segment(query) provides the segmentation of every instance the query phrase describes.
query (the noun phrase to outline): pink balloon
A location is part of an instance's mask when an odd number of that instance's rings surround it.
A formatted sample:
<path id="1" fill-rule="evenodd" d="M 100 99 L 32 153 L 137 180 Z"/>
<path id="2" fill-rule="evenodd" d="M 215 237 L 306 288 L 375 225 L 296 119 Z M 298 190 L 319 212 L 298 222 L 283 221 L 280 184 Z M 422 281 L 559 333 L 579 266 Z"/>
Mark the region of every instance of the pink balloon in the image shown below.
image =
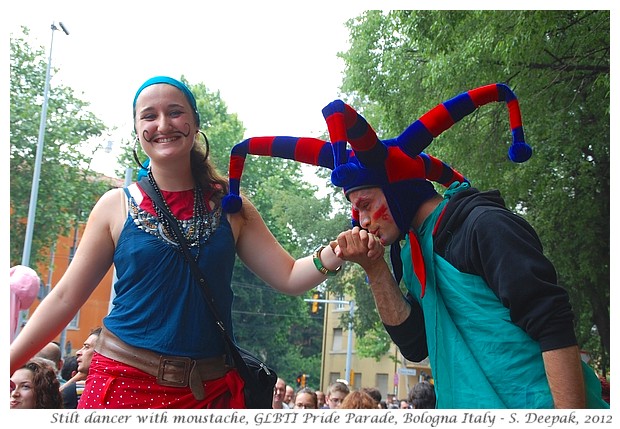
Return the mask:
<path id="1" fill-rule="evenodd" d="M 38 275 L 32 268 L 18 264 L 10 269 L 10 287 L 12 292 L 19 298 L 21 305 L 20 309 L 27 309 L 34 301 L 38 293 L 40 285 L 40 280 Z"/>
<path id="2" fill-rule="evenodd" d="M 22 265 L 18 265 L 10 268 L 10 306 L 11 328 L 11 341 L 12 341 L 16 331 L 20 311 L 27 309 L 31 306 L 37 296 L 40 285 L 40 280 L 38 275 L 32 268 Z"/>

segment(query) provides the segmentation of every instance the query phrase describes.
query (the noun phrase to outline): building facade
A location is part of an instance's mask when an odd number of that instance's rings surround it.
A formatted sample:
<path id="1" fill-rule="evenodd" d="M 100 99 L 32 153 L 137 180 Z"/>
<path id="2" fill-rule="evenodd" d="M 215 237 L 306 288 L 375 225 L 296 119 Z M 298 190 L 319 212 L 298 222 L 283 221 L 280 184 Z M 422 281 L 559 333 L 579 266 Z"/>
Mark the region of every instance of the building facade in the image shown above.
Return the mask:
<path id="1" fill-rule="evenodd" d="M 64 356 L 74 355 L 76 351 L 82 347 L 84 341 L 90 334 L 91 330 L 102 325 L 103 318 L 108 314 L 114 278 L 114 269 L 112 266 L 97 287 L 73 319 L 56 339 L 61 345 Z M 42 282 L 38 296 L 25 314 L 26 320 L 28 316 L 33 313 L 44 298 L 59 281 L 69 266 L 72 256 L 76 249 L 83 232 L 85 226 L 82 222 L 75 228 L 72 236 L 59 237 L 54 249 L 48 251 L 48 263 L 42 263 L 37 265 L 36 271 Z"/>
<path id="2" fill-rule="evenodd" d="M 431 379 L 432 373 L 427 359 L 418 363 L 411 362 L 405 359 L 393 342 L 389 352 L 377 362 L 374 358 L 360 358 L 355 351 L 355 333 L 341 325 L 341 315 L 355 309 L 355 304 L 344 297 L 337 297 L 327 294 L 324 306 L 324 323 L 322 353 L 320 390 L 326 392 L 330 384 L 338 380 L 346 380 L 352 390 L 369 387 L 375 387 L 380 390 L 383 399 L 393 398 L 406 399 L 409 389 L 420 381 Z M 347 368 L 350 372 L 347 378 Z"/>

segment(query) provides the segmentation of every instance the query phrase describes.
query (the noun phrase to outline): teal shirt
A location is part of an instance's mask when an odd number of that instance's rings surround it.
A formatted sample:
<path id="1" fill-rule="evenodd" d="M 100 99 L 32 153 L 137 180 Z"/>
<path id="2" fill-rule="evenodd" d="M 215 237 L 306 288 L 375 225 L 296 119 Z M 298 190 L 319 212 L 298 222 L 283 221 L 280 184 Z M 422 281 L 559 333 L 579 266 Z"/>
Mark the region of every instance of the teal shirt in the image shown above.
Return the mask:
<path id="1" fill-rule="evenodd" d="M 421 299 L 422 288 L 412 268 L 410 243 L 408 237 L 401 253 L 405 285 L 423 308 L 431 369 L 433 373 L 437 398 L 437 408 L 469 409 L 530 408 L 553 408 L 553 401 L 547 380 L 541 352 L 538 344 L 510 319 L 509 310 L 503 306 L 483 279 L 479 276 L 461 272 L 433 251 L 433 227 L 452 192 L 448 191 L 444 200 L 426 220 L 417 232 L 426 267 L 426 289 Z M 594 408 L 605 408 L 606 403 L 600 399 L 600 383 L 592 369 L 583 364 L 584 373 L 588 387 L 588 406 Z"/>

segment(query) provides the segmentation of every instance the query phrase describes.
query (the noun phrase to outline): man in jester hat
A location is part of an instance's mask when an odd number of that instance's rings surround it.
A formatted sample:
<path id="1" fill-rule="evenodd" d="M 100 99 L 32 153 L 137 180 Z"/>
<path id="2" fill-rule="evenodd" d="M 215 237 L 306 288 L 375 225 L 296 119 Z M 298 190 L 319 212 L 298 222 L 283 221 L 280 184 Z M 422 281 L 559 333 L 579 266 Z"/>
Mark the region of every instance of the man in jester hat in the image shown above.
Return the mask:
<path id="1" fill-rule="evenodd" d="M 507 209 L 499 191 L 480 192 L 461 174 L 440 160 L 423 152 L 433 139 L 479 107 L 491 102 L 504 101 L 508 107 L 513 140 L 508 152 L 511 162 L 525 162 L 533 152 L 525 142 L 517 97 L 505 84 L 492 84 L 465 92 L 435 107 L 413 123 L 396 139 L 380 140 L 364 118 L 339 99 L 323 108 L 331 142 L 310 138 L 282 137 L 255 137 L 239 143 L 232 149 L 229 174 L 230 194 L 225 198 L 224 208 L 232 212 L 240 208 L 239 183 L 247 154 L 280 157 L 332 169 L 331 182 L 342 189 L 352 205 L 352 229 L 339 235 L 334 251 L 339 258 L 359 264 L 365 271 L 382 321 L 388 333 L 407 359 L 418 363 L 428 356 L 434 378 L 438 408 L 532 408 L 609 408 L 601 397 L 601 384 L 592 370 L 581 360 L 573 325 L 574 316 L 566 289 L 558 285 L 554 265 L 545 257 L 538 235 L 525 220 Z M 432 182 L 437 182 L 447 188 L 443 195 L 437 193 Z M 384 246 L 390 246 L 390 266 L 384 259 Z M 398 285 L 402 279 L 408 292 L 404 296 Z"/>

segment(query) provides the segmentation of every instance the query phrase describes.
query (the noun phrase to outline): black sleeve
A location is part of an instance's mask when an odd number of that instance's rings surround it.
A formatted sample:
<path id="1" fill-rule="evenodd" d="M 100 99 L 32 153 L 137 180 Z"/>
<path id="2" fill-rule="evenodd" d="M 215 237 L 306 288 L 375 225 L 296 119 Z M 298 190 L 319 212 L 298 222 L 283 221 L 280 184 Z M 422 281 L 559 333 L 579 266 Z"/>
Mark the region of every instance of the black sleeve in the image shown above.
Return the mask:
<path id="1" fill-rule="evenodd" d="M 483 277 L 505 307 L 509 309 L 512 321 L 523 329 L 531 337 L 539 343 L 542 351 L 566 347 L 577 344 L 573 323 L 574 318 L 567 291 L 558 285 L 555 269 L 551 262 L 544 256 L 541 243 L 535 231 L 523 218 L 507 210 L 497 209 L 474 209 L 463 226 L 462 236 L 455 240 L 449 253 L 459 252 L 461 256 L 453 255 L 455 259 L 460 259 L 463 266 L 458 268 L 462 271 L 479 274 Z"/>
<path id="2" fill-rule="evenodd" d="M 392 326 L 384 324 L 385 329 L 404 357 L 410 361 L 415 362 L 420 362 L 428 356 L 428 349 L 426 339 L 426 335 L 423 312 L 421 307 L 417 301 L 408 293 L 405 298 L 409 303 L 411 307 L 411 312 L 409 317 L 401 324 L 396 326 Z"/>
<path id="3" fill-rule="evenodd" d="M 61 392 L 63 400 L 63 409 L 73 409 L 77 408 L 78 399 L 77 396 L 77 392 L 75 382 L 72 382 L 73 385 L 63 389 Z"/>

